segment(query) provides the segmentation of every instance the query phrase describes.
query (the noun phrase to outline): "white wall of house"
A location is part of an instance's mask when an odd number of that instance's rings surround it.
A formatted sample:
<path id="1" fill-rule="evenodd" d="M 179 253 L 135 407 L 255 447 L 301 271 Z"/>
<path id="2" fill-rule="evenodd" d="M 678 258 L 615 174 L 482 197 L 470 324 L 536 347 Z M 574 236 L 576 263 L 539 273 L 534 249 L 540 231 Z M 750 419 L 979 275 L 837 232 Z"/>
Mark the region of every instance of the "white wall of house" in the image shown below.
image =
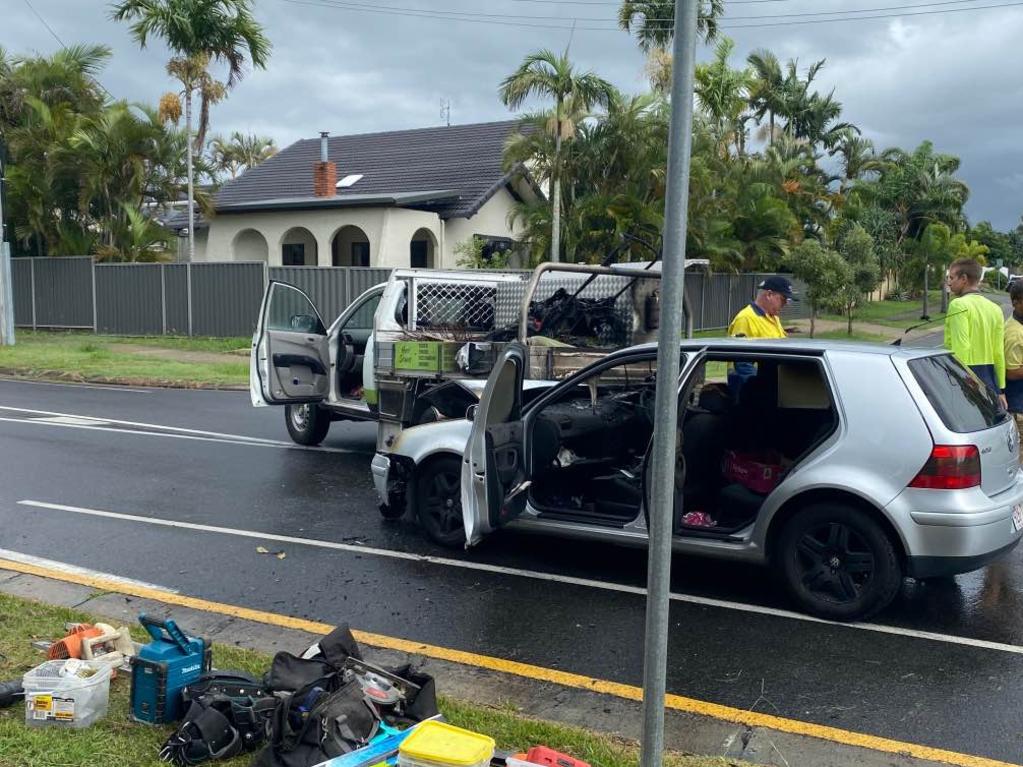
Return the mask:
<path id="1" fill-rule="evenodd" d="M 260 260 L 253 243 L 258 242 L 257 232 L 266 240 L 269 265 L 282 265 L 282 246 L 286 243 L 305 243 L 306 265 L 333 266 L 333 242 L 335 235 L 340 234 L 338 246 L 342 264 L 348 264 L 353 240 L 368 241 L 370 245 L 370 265 L 376 267 L 408 267 L 410 255 L 410 244 L 414 234 L 421 229 L 427 229 L 439 243 L 442 223 L 436 213 L 394 208 L 379 207 L 305 211 L 299 210 L 259 212 L 218 215 L 210 221 L 208 243 L 202 256 L 197 252 L 196 260 L 225 261 Z M 344 227 L 358 227 L 358 231 Z"/>
<path id="2" fill-rule="evenodd" d="M 509 225 L 508 218 L 514 203 L 514 198 L 506 188 L 502 188 L 489 200 L 481 208 L 475 216 L 467 219 L 462 218 L 450 219 L 446 222 L 442 261 L 443 268 L 456 268 L 459 257 L 455 251 L 457 245 L 475 235 L 518 239 L 523 234 L 523 227 L 518 223 L 514 228 Z"/>
<path id="3" fill-rule="evenodd" d="M 396 268 L 410 266 L 410 245 L 413 239 L 430 241 L 430 260 L 436 268 L 455 268 L 457 264 L 456 245 L 474 235 L 518 238 L 522 227 L 510 228 L 507 219 L 515 198 L 503 187 L 472 218 L 441 221 L 436 213 L 391 207 L 342 208 L 327 210 L 295 210 L 221 214 L 210 220 L 208 238 L 201 250 L 197 247 L 196 261 L 242 261 L 267 260 L 271 266 L 282 265 L 282 246 L 287 243 L 304 243 L 306 265 L 334 266 L 334 239 L 337 235 L 338 265 L 349 265 L 352 241 L 369 241 L 370 265 L 374 267 Z"/>

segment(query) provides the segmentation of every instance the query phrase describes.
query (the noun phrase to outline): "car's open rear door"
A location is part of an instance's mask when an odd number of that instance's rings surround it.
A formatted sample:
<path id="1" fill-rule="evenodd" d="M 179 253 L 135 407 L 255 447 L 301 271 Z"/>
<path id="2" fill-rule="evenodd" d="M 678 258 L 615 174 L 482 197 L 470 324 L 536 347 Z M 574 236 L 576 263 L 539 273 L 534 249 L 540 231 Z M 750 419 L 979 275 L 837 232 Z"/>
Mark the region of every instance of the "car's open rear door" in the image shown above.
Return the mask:
<path id="1" fill-rule="evenodd" d="M 285 283 L 271 281 L 264 295 L 250 357 L 250 393 L 254 406 L 318 402 L 326 398 L 329 385 L 329 355 L 326 330 L 316 309 L 306 294 L 297 288 Z"/>
<path id="2" fill-rule="evenodd" d="M 475 545 L 484 537 L 518 516 L 525 508 L 528 484 L 525 474 L 523 427 L 521 416 L 522 391 L 527 355 L 526 347 L 514 342 L 502 352 L 491 372 L 476 410 L 470 435 L 463 458 L 461 485 L 462 504 L 467 546 Z"/>

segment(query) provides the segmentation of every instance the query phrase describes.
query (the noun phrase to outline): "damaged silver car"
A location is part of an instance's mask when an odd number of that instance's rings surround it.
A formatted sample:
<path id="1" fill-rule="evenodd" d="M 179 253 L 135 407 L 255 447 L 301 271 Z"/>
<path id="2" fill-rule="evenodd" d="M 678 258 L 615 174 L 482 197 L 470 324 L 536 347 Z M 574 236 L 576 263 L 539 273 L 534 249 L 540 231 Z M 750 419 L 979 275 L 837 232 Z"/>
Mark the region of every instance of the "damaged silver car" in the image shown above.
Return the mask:
<path id="1" fill-rule="evenodd" d="M 925 578 L 974 570 L 1012 549 L 1023 535 L 1023 475 L 1019 468 L 1019 439 L 1014 423 L 974 375 L 945 352 L 861 344 L 722 339 L 682 343 L 673 549 L 679 552 L 770 565 L 800 608 L 828 619 L 863 619 L 890 604 L 905 576 Z M 383 503 L 393 515 L 411 508 L 434 540 L 447 545 L 473 545 L 504 527 L 642 546 L 647 538 L 645 491 L 655 413 L 656 345 L 644 345 L 614 353 L 525 402 L 523 396 L 526 349 L 513 343 L 495 366 L 471 418 L 408 428 L 388 452 L 373 459 L 373 474 Z"/>

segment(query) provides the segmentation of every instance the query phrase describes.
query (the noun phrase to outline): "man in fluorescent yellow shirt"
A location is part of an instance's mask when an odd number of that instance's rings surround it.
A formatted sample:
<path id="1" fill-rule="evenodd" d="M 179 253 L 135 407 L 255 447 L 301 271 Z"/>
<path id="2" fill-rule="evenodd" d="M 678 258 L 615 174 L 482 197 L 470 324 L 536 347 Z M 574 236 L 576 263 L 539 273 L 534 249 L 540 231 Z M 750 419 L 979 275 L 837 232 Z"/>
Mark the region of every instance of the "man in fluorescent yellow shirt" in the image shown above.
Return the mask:
<path id="1" fill-rule="evenodd" d="M 1008 409 L 1013 415 L 1018 427 L 1023 434 L 1023 280 L 1017 280 L 1012 285 L 1009 292 L 1013 310 L 1011 315 L 1006 319 L 1004 327 L 1005 371 L 1006 381 L 1005 392 Z"/>
<path id="2" fill-rule="evenodd" d="M 779 314 L 788 302 L 797 300 L 790 281 L 781 275 L 773 275 L 760 282 L 755 300 L 738 312 L 727 329 L 727 335 L 735 337 L 760 338 L 785 338 L 786 334 L 781 324 Z"/>
<path id="3" fill-rule="evenodd" d="M 797 300 L 791 282 L 781 275 L 773 275 L 760 282 L 755 300 L 738 312 L 727 329 L 727 335 L 734 337 L 780 339 L 787 337 L 780 320 L 780 312 L 788 302 Z M 728 383 L 733 395 L 737 396 L 744 382 L 757 374 L 753 362 L 736 362 L 728 374 Z"/>
<path id="4" fill-rule="evenodd" d="M 950 291 L 956 296 L 949 304 L 944 331 L 944 344 L 960 362 L 970 368 L 1000 399 L 1004 408 L 1006 404 L 1004 392 L 1006 380 L 1003 313 L 1000 307 L 980 294 L 978 288 L 983 272 L 981 265 L 975 259 L 961 258 L 950 264 L 947 280 Z"/>

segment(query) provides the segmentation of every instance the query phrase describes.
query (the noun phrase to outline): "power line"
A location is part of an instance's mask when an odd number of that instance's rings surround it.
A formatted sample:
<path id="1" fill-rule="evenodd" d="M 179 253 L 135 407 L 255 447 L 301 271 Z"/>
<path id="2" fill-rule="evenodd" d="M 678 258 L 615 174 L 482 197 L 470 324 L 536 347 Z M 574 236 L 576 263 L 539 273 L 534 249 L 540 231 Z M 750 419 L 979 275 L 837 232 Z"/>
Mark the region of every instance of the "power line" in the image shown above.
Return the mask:
<path id="1" fill-rule="evenodd" d="M 24 2 L 62 48 L 64 49 L 69 48 L 48 23 L 44 17 L 35 9 L 30 0 L 24 0 Z M 111 100 L 116 100 L 112 93 L 106 88 L 98 78 L 92 77 L 96 83 L 107 95 Z"/>
<path id="2" fill-rule="evenodd" d="M 413 8 L 398 6 L 365 5 L 353 0 L 283 0 L 294 4 L 378 14 L 516 27 L 571 30 L 574 21 L 607 22 L 616 26 L 574 26 L 578 31 L 618 31 L 617 20 L 606 18 L 582 18 L 505 14 L 494 14 Z M 796 24 L 800 25 L 844 21 L 870 20 L 1016 7 L 1023 5 L 1023 1 L 957 8 L 935 8 L 935 6 L 984 1 L 980 0 L 939 0 L 913 5 L 858 9 L 829 12 L 808 12 L 727 18 L 719 22 L 722 28 L 731 29 L 758 28 Z M 666 31 L 671 28 L 672 20 L 666 19 L 646 19 L 645 23 L 664 22 Z M 750 21 L 762 19 L 765 23 L 754 24 L 734 24 L 730 21 Z M 846 14 L 829 18 L 816 18 L 826 14 Z M 910 11 L 914 8 L 929 8 L 932 10 Z M 535 23 L 542 20 L 546 23 Z"/>

